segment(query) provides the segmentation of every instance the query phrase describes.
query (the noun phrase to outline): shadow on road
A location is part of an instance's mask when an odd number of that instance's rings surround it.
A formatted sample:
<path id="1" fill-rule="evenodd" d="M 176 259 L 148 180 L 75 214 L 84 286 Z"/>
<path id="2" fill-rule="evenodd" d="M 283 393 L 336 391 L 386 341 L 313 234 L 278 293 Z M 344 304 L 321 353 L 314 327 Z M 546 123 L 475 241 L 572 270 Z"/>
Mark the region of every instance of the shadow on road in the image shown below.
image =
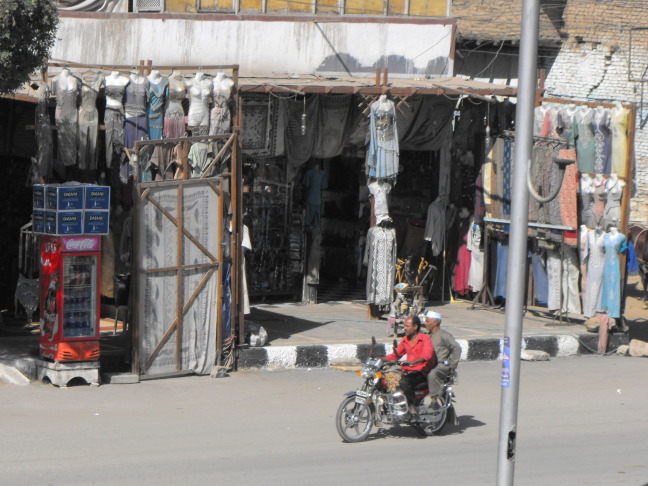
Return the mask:
<path id="1" fill-rule="evenodd" d="M 443 436 L 447 435 L 460 434 L 466 430 L 472 428 L 485 426 L 486 423 L 475 419 L 474 416 L 464 415 L 459 417 L 459 425 L 447 424 L 445 427 L 438 435 Z"/>

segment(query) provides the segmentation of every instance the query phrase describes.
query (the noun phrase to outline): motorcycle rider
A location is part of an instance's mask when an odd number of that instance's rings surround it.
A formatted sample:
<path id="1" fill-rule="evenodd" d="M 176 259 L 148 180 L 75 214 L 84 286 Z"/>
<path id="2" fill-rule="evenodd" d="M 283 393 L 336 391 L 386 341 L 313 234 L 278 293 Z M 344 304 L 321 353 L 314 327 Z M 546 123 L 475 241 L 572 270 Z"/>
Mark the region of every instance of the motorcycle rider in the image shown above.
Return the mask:
<path id="1" fill-rule="evenodd" d="M 385 361 L 396 361 L 406 354 L 406 361 L 401 363 L 401 368 L 405 374 L 400 380 L 399 384 L 401 389 L 406 397 L 413 417 L 417 417 L 417 412 L 414 405 L 415 395 L 414 390 L 424 388 L 427 383 L 427 375 L 434 363 L 434 349 L 431 340 L 429 336 L 420 332 L 421 322 L 417 316 L 408 316 L 404 322 L 404 327 L 405 335 L 395 350 L 395 352 L 384 357 Z"/>
<path id="2" fill-rule="evenodd" d="M 429 373 L 427 377 L 428 382 L 429 394 L 431 401 L 430 409 L 438 409 L 441 404 L 440 398 L 442 393 L 444 384 L 448 376 L 456 370 L 461 356 L 461 348 L 453 336 L 447 331 L 440 328 L 442 317 L 439 313 L 432 311 L 428 311 L 425 315 L 425 322 L 427 327 L 430 332 L 431 338 L 436 355 L 436 365 Z"/>

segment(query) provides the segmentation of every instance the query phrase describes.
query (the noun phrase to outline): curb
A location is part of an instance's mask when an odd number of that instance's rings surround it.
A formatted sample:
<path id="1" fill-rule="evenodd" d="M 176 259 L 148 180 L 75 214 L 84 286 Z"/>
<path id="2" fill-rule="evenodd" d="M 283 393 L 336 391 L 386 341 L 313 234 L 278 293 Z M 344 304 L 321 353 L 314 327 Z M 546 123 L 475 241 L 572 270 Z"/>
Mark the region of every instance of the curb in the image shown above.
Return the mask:
<path id="1" fill-rule="evenodd" d="M 237 369 L 259 369 L 328 368 L 343 360 L 364 362 L 369 355 L 370 344 L 339 344 L 335 345 L 311 345 L 250 348 L 237 350 Z M 598 334 L 588 334 L 541 336 L 524 336 L 524 349 L 546 352 L 550 357 L 562 357 L 592 354 L 597 354 Z M 504 339 L 456 339 L 462 349 L 461 361 L 484 361 L 501 360 Z M 608 349 L 615 350 L 620 346 L 629 343 L 628 335 L 622 333 L 609 335 Z M 391 344 L 377 343 L 375 352 L 375 356 L 384 356 L 391 351 Z"/>

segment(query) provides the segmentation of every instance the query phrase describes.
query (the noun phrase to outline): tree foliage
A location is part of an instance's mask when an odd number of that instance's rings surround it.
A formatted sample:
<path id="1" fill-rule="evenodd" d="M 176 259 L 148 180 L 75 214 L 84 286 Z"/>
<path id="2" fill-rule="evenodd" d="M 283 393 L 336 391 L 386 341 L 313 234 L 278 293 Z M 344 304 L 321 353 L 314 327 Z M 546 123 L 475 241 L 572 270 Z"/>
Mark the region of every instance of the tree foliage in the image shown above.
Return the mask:
<path id="1" fill-rule="evenodd" d="M 57 9 L 52 0 L 0 0 L 0 94 L 13 92 L 29 79 L 31 74 L 45 63 L 54 44 L 59 18 Z"/>

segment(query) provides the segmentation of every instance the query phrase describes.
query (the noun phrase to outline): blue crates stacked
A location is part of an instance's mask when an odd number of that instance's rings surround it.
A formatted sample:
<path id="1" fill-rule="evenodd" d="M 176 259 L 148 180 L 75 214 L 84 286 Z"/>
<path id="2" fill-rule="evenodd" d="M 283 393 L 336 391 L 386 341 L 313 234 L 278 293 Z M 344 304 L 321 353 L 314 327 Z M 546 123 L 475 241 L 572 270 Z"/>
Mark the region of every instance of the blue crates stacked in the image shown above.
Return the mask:
<path id="1" fill-rule="evenodd" d="M 108 235 L 109 227 L 110 187 L 76 183 L 67 183 L 59 185 L 34 185 L 33 192 L 33 227 L 35 233 L 65 236 L 92 235 Z"/>

